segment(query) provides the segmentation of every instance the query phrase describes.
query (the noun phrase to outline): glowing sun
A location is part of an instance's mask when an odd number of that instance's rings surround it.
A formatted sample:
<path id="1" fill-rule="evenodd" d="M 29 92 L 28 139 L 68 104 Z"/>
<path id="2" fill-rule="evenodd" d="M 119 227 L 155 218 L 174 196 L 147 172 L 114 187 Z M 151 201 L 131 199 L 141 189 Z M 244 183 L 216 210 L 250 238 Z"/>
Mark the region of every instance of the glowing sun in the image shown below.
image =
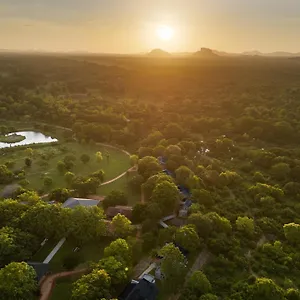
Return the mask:
<path id="1" fill-rule="evenodd" d="M 156 31 L 157 36 L 162 40 L 167 41 L 172 39 L 174 35 L 174 29 L 172 27 L 166 26 L 159 26 Z"/>

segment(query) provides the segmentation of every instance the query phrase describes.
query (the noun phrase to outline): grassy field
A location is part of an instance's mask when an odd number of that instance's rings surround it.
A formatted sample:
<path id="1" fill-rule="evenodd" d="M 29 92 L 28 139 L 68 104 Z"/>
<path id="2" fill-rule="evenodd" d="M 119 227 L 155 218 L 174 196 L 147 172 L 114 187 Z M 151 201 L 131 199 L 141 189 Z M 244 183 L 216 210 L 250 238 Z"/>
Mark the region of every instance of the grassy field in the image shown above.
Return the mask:
<path id="1" fill-rule="evenodd" d="M 107 237 L 103 237 L 100 242 L 95 242 L 86 244 L 80 247 L 80 250 L 77 252 L 79 257 L 79 263 L 77 268 L 81 267 L 84 268 L 88 262 L 95 262 L 99 261 L 102 257 L 104 248 L 111 242 L 111 238 Z M 64 258 L 70 254 L 77 247 L 76 243 L 71 240 L 67 240 L 53 258 L 50 263 L 50 271 L 54 273 L 66 270 L 64 269 L 63 262 Z M 42 262 L 48 255 L 56 245 L 58 242 L 58 240 L 49 240 L 33 257 L 31 260 L 34 261 Z"/>
<path id="2" fill-rule="evenodd" d="M 53 290 L 51 295 L 49 299 L 52 300 L 67 300 L 71 299 L 72 289 L 72 283 L 81 277 L 81 275 L 75 275 L 70 277 L 64 278 L 59 278 L 56 282 Z"/>
<path id="3" fill-rule="evenodd" d="M 141 197 L 140 193 L 136 194 L 131 191 L 128 186 L 128 181 L 137 173 L 133 172 L 130 172 L 129 175 L 126 175 L 116 181 L 111 183 L 107 185 L 102 186 L 98 189 L 97 193 L 104 196 L 108 195 L 111 191 L 115 190 L 119 190 L 124 192 L 127 196 L 128 200 L 128 205 L 133 205 L 138 202 L 140 201 Z"/>
<path id="4" fill-rule="evenodd" d="M 28 154 L 27 150 L 17 150 L 6 153 L 0 157 L 0 164 L 3 164 L 8 161 L 14 161 L 14 166 L 11 171 L 19 170 L 25 168 L 26 178 L 29 182 L 29 188 L 32 188 L 36 190 L 45 190 L 43 183 L 43 179 L 45 176 L 53 178 L 53 185 L 49 189 L 60 187 L 66 187 L 63 175 L 57 169 L 57 162 L 63 160 L 66 155 L 74 155 L 76 159 L 74 167 L 71 171 L 76 175 L 82 176 L 86 176 L 98 170 L 103 169 L 105 173 L 105 180 L 110 180 L 124 172 L 130 167 L 129 158 L 126 154 L 121 151 L 109 147 L 93 145 L 80 144 L 76 142 L 71 142 L 59 145 L 55 145 L 38 148 L 33 150 L 32 163 L 32 167 L 25 167 L 24 161 Z M 104 153 L 109 152 L 109 161 L 105 156 L 101 163 L 97 162 L 95 154 L 98 150 Z M 83 154 L 88 154 L 90 157 L 90 161 L 85 165 L 79 158 Z"/>

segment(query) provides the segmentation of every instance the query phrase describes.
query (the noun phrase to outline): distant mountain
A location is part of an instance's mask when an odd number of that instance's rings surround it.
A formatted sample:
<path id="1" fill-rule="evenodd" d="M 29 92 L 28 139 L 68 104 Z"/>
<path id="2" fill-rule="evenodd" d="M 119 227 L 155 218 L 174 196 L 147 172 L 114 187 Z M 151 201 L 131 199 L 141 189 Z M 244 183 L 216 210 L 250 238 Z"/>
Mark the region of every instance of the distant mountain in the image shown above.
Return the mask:
<path id="1" fill-rule="evenodd" d="M 201 50 L 194 53 L 195 58 L 196 57 L 207 58 L 214 58 L 219 57 L 219 55 L 215 53 L 212 49 L 206 48 L 201 48 Z"/>
<path id="2" fill-rule="evenodd" d="M 148 56 L 155 57 L 170 57 L 171 55 L 170 53 L 161 49 L 154 49 L 148 53 Z"/>
<path id="3" fill-rule="evenodd" d="M 256 51 L 250 51 L 241 53 L 244 55 L 251 56 L 256 56 L 273 57 L 295 57 L 300 56 L 300 53 L 293 53 L 281 51 L 274 52 L 268 53 L 264 53 L 254 50 Z"/>

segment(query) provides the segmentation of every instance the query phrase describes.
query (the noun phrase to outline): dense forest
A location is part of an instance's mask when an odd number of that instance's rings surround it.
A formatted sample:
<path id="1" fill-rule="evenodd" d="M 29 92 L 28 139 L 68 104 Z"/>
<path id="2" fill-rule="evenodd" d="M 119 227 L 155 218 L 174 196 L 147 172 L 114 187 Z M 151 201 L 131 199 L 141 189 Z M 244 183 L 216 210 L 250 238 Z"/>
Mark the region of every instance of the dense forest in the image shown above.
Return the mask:
<path id="1" fill-rule="evenodd" d="M 136 193 L 143 191 L 145 203 L 134 204 L 131 222 L 126 218 L 113 218 L 114 241 L 105 249 L 103 259 L 91 267 L 91 272 L 74 282 L 73 299 L 109 299 L 116 296 L 116 292 L 130 276 L 121 272 L 125 265 L 130 271 L 145 253 L 164 257 L 161 266 L 165 276 L 162 286 L 160 299 L 168 299 L 170 295 L 177 294 L 182 300 L 215 299 L 291 300 L 300 298 L 300 65 L 297 60 L 255 57 L 245 57 L 202 59 L 182 57 L 162 58 L 139 57 L 63 56 L 1 54 L 0 59 L 0 114 L 2 133 L 11 132 L 5 122 L 30 122 L 37 126 L 58 126 L 71 129 L 74 133 L 66 132 L 64 138 L 74 137 L 84 143 L 106 143 L 128 150 L 132 155 L 130 159 L 133 166 L 137 165 L 137 173 L 129 179 L 128 186 Z M 33 276 L 25 265 L 16 266 L 14 262 L 28 261 L 37 250 L 40 242 L 45 238 L 61 238 L 67 235 L 79 245 L 109 236 L 111 232 L 105 225 L 103 209 L 127 203 L 121 192 L 115 191 L 105 198 L 102 208 L 72 210 L 47 204 L 33 190 L 22 190 L 8 199 L 0 201 L 0 294 L 0 299 L 30 299 L 37 288 L 28 278 Z M 157 224 L 161 218 L 179 211 L 182 198 L 178 185 L 188 191 L 192 202 L 186 216 L 179 218 L 184 226 L 163 229 Z M 94 186 L 104 181 L 100 171 L 86 179 L 85 184 L 92 185 L 88 192 L 80 193 L 84 182 L 73 180 L 68 192 L 76 190 L 80 196 L 95 192 Z M 23 291 L 10 292 L 14 288 L 6 283 L 14 268 L 19 268 L 26 278 Z M 200 253 L 206 252 L 208 258 L 203 265 L 184 281 L 182 274 L 188 273 L 191 264 Z M 0 167 L 1 184 L 13 182 L 8 162 Z M 102 286 L 94 293 L 84 294 L 83 287 L 97 286 L 100 281 Z M 187 266 L 182 254 L 174 244 L 179 244 L 189 252 Z M 59 200 L 62 190 L 52 193 L 52 200 Z M 136 224 L 141 224 L 141 237 L 136 239 Z M 117 253 L 117 247 L 124 249 L 120 258 Z M 21 279 L 12 279 L 17 287 Z M 68 198 L 68 193 L 61 202 Z"/>

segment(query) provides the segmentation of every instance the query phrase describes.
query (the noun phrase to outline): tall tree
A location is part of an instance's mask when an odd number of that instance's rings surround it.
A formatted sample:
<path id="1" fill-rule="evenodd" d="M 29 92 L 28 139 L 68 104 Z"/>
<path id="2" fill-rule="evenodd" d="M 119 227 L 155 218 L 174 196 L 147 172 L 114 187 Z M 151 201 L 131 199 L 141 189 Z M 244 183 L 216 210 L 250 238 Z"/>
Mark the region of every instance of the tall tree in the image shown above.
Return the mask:
<path id="1" fill-rule="evenodd" d="M 104 257 L 108 257 L 112 256 L 126 266 L 131 266 L 132 256 L 131 250 L 126 240 L 122 239 L 119 238 L 111 243 L 111 244 L 104 249 Z"/>
<path id="2" fill-rule="evenodd" d="M 0 270 L 0 298 L 4 300 L 23 300 L 34 299 L 37 288 L 36 274 L 33 268 L 24 262 L 18 263 L 14 262 L 9 264 Z"/>
<path id="3" fill-rule="evenodd" d="M 187 270 L 185 262 L 185 258 L 178 248 L 174 246 L 175 245 L 171 243 L 164 246 L 159 252 L 159 253 L 163 258 L 161 262 L 161 269 L 163 276 L 164 274 L 164 279 L 163 283 L 166 289 L 171 292 L 176 293 L 181 286 L 182 286 L 185 281 L 181 279 L 184 278 L 186 270 Z"/>
<path id="4" fill-rule="evenodd" d="M 210 283 L 206 276 L 203 272 L 199 271 L 195 271 L 189 279 L 188 278 L 187 284 L 187 288 L 191 290 L 195 296 L 199 297 L 203 295 L 211 292 L 212 288 Z"/>
<path id="5" fill-rule="evenodd" d="M 96 151 L 95 157 L 96 155 L 96 160 L 99 164 L 100 163 L 103 161 L 103 156 L 101 152 L 99 150 L 97 153 Z"/>
<path id="6" fill-rule="evenodd" d="M 90 161 L 90 156 L 87 154 L 82 154 L 80 158 L 83 163 L 86 164 Z"/>
<path id="7" fill-rule="evenodd" d="M 73 300 L 84 300 L 105 299 L 109 299 L 111 295 L 110 294 L 111 279 L 105 270 L 99 269 L 94 269 L 90 274 L 84 275 L 74 283 L 73 282 L 72 297 Z"/>
<path id="8" fill-rule="evenodd" d="M 97 265 L 96 268 L 105 270 L 110 277 L 111 279 L 111 283 L 114 285 L 124 284 L 126 282 L 128 275 L 128 267 L 124 266 L 122 262 L 118 261 L 115 257 L 111 256 L 100 260 Z"/>
<path id="9" fill-rule="evenodd" d="M 298 245 L 300 245 L 300 224 L 294 223 L 288 223 L 290 224 L 285 224 L 283 227 L 285 236 L 287 240 L 293 244 Z"/>
<path id="10" fill-rule="evenodd" d="M 155 189 L 154 189 L 152 194 L 151 201 L 158 203 L 162 210 L 163 214 L 170 213 L 172 213 L 176 208 L 178 204 L 179 198 L 179 191 L 176 185 L 173 183 L 166 181 L 165 181 L 156 185 Z"/>
<path id="11" fill-rule="evenodd" d="M 132 233 L 133 228 L 131 224 L 131 221 L 124 216 L 125 215 L 118 214 L 112 219 L 112 223 L 111 223 L 116 237 L 124 238 L 128 236 Z"/>
<path id="12" fill-rule="evenodd" d="M 190 252 L 194 252 L 199 248 L 200 244 L 200 240 L 198 235 L 195 229 L 194 225 L 187 225 L 180 228 L 176 231 L 175 238 L 176 243 L 180 245 L 182 247 Z"/>

